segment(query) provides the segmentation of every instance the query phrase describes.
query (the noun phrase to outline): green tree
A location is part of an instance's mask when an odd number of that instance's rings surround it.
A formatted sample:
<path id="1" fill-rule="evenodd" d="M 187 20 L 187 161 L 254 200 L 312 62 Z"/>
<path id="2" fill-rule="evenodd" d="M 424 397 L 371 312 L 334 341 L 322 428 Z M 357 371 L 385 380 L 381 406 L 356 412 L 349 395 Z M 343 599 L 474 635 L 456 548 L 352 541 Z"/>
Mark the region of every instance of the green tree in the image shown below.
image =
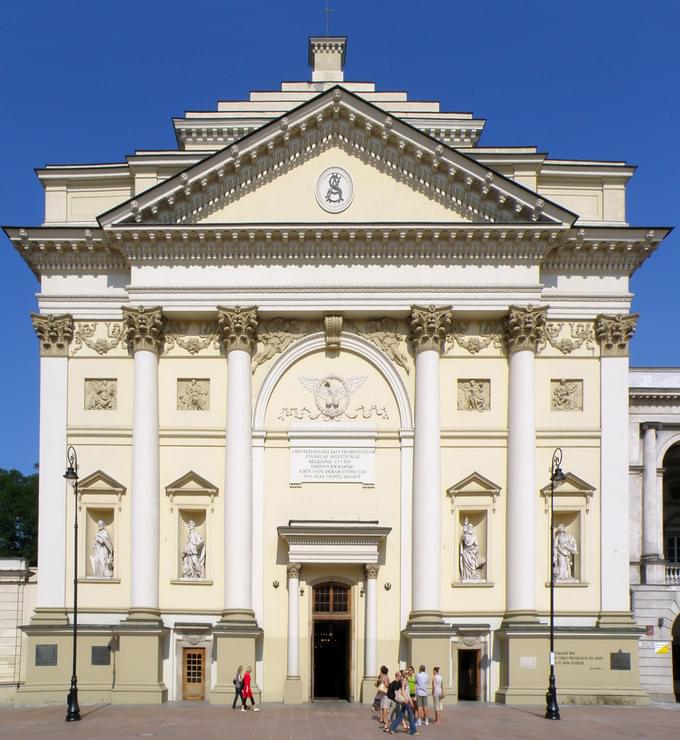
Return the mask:
<path id="1" fill-rule="evenodd" d="M 30 565 L 37 565 L 37 528 L 38 506 L 38 474 L 24 475 L 16 470 L 0 469 L 0 557 L 25 558 Z"/>

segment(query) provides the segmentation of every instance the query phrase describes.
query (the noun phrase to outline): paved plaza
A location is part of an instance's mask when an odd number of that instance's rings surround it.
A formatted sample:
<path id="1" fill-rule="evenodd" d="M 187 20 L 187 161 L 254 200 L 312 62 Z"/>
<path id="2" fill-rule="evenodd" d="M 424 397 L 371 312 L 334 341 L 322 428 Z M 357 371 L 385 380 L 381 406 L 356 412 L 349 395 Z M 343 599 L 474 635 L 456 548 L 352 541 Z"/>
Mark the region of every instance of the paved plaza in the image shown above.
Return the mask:
<path id="1" fill-rule="evenodd" d="M 365 706 L 326 702 L 296 706 L 266 703 L 259 713 L 243 713 L 226 708 L 190 703 L 170 703 L 160 706 L 122 706 L 100 705 L 82 707 L 82 722 L 68 724 L 64 722 L 66 706 L 47 706 L 31 708 L 0 708 L 0 738 L 39 738 L 49 740 L 80 738 L 145 738 L 196 740 L 288 740 L 345 739 L 360 740 L 382 736 L 374 713 Z M 674 738 L 680 736 L 680 705 L 655 705 L 647 708 L 600 706 L 563 706 L 561 722 L 550 722 L 544 719 L 539 708 L 511 708 L 502 706 L 462 703 L 445 710 L 442 725 L 419 728 L 420 736 L 434 739 L 459 738 L 466 740 L 512 738 L 524 740 L 614 738 Z"/>

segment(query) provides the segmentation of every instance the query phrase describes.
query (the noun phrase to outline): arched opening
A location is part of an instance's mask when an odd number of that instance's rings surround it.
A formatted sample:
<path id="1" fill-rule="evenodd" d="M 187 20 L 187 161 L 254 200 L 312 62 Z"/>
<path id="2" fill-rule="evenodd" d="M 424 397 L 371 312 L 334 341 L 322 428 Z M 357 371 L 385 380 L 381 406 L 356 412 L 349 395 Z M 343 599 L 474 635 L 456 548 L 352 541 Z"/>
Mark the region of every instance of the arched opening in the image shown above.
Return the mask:
<path id="1" fill-rule="evenodd" d="M 312 635 L 313 677 L 312 694 L 314 699 L 331 699 L 350 700 L 350 657 L 351 635 L 351 592 L 349 586 L 334 582 L 326 582 L 315 586 L 313 590 L 313 630 Z"/>
<path id="2" fill-rule="evenodd" d="M 680 584 L 680 443 L 676 443 L 666 452 L 663 462 L 664 471 L 663 478 L 663 535 L 664 551 L 666 562 L 666 583 L 671 585 Z"/>

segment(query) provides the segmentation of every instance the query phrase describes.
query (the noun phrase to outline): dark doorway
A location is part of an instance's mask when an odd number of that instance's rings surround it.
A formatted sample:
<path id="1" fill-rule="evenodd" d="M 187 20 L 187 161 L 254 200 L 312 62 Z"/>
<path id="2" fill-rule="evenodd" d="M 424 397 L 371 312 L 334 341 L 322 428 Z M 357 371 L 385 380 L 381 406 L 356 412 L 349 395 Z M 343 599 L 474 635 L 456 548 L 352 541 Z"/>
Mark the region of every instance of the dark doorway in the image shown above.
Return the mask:
<path id="1" fill-rule="evenodd" d="M 458 650 L 458 700 L 480 701 L 480 650 Z"/>
<path id="2" fill-rule="evenodd" d="M 313 675 L 314 699 L 334 699 L 349 700 L 349 629 L 351 622 L 347 620 L 324 620 L 314 620 L 313 656 L 314 660 Z"/>

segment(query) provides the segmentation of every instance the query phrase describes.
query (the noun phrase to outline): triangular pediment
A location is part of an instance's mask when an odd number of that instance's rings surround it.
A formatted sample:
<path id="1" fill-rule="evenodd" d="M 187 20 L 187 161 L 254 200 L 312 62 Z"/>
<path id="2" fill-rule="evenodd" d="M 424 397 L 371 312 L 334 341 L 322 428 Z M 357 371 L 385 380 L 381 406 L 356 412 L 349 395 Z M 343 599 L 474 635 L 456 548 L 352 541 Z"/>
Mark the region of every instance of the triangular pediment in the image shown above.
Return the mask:
<path id="1" fill-rule="evenodd" d="M 89 492 L 106 492 L 125 493 L 126 487 L 101 470 L 100 469 L 79 481 L 78 488 L 80 493 Z"/>
<path id="2" fill-rule="evenodd" d="M 554 488 L 555 493 L 561 495 L 592 495 L 595 490 L 594 486 L 570 472 L 565 474 L 565 479 L 555 483 Z M 548 484 L 541 489 L 541 494 L 546 495 L 550 495 L 552 485 Z"/>
<path id="3" fill-rule="evenodd" d="M 502 488 L 477 472 L 474 472 L 469 475 L 447 489 L 447 495 L 454 496 L 462 493 L 469 494 L 477 494 L 498 495 Z"/>
<path id="4" fill-rule="evenodd" d="M 166 492 L 173 495 L 180 494 L 216 494 L 218 488 L 204 478 L 193 471 L 190 471 L 166 486 Z"/>
<path id="5" fill-rule="evenodd" d="M 104 228 L 133 224 L 175 226 L 224 223 L 397 222 L 425 222 L 572 225 L 576 215 L 434 139 L 343 88 L 335 87 L 171 178 L 99 217 Z M 340 213 L 329 213 L 316 202 L 315 192 L 319 175 L 325 166 L 338 167 L 346 166 L 356 187 L 352 205 Z"/>

